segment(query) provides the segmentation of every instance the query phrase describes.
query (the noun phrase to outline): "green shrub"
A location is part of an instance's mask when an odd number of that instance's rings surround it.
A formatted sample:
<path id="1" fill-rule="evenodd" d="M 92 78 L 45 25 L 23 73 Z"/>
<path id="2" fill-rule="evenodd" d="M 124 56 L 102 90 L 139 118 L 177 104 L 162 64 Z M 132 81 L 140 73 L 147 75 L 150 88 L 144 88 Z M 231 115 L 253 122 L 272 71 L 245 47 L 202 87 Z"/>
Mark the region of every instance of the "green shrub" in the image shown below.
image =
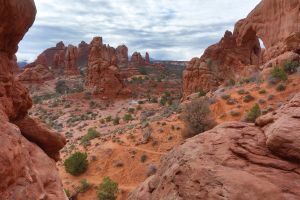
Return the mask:
<path id="1" fill-rule="evenodd" d="M 205 100 L 201 99 L 196 99 L 189 103 L 184 106 L 183 111 L 180 117 L 183 121 L 185 125 L 185 129 L 182 131 L 182 135 L 184 138 L 188 138 L 208 130 L 214 127 L 215 123 L 213 119 L 212 120 L 211 112 L 209 107 L 209 103 Z"/>
<path id="2" fill-rule="evenodd" d="M 157 97 L 150 97 L 150 103 L 158 103 L 158 101 Z"/>
<path id="3" fill-rule="evenodd" d="M 100 133 L 98 132 L 94 129 L 90 128 L 90 130 L 89 128 L 87 134 L 82 137 L 81 140 L 81 144 L 83 144 L 85 146 L 89 145 L 90 140 L 94 139 L 100 136 Z"/>
<path id="4" fill-rule="evenodd" d="M 81 181 L 80 179 L 80 185 L 81 183 L 80 188 L 80 192 L 83 193 L 90 189 L 91 185 L 86 179 L 82 179 Z"/>
<path id="5" fill-rule="evenodd" d="M 137 110 L 142 110 L 142 106 L 140 105 L 138 105 L 137 108 Z"/>
<path id="6" fill-rule="evenodd" d="M 259 90 L 259 94 L 266 94 L 268 92 L 264 89 L 260 89 L 262 90 Z"/>
<path id="7" fill-rule="evenodd" d="M 292 61 L 291 60 L 287 61 L 284 65 L 284 68 L 285 72 L 289 74 L 293 74 L 293 73 L 297 72 L 297 68 L 299 65 L 300 64 L 296 61 Z"/>
<path id="8" fill-rule="evenodd" d="M 167 105 L 165 104 L 172 105 L 173 101 L 173 99 L 170 92 L 164 92 L 163 96 L 161 97 L 160 104 L 163 106 Z"/>
<path id="9" fill-rule="evenodd" d="M 243 90 L 245 89 L 241 89 L 236 92 L 240 95 L 248 94 L 247 93 L 247 91 Z"/>
<path id="10" fill-rule="evenodd" d="M 268 98 L 268 100 L 273 100 L 274 99 L 274 95 L 269 95 Z"/>
<path id="11" fill-rule="evenodd" d="M 131 114 L 125 114 L 123 118 L 124 121 L 128 122 L 133 120 L 133 118 Z"/>
<path id="12" fill-rule="evenodd" d="M 140 159 L 142 163 L 146 162 L 147 158 L 147 155 L 143 154 Z"/>
<path id="13" fill-rule="evenodd" d="M 231 116 L 236 117 L 241 115 L 241 113 L 237 110 L 231 110 L 230 112 Z"/>
<path id="14" fill-rule="evenodd" d="M 92 109 L 96 108 L 97 106 L 96 102 L 92 101 L 89 102 L 89 107 Z"/>
<path id="15" fill-rule="evenodd" d="M 33 96 L 32 99 L 32 103 L 34 104 L 38 104 L 42 103 L 43 99 L 42 97 L 38 96 Z"/>
<path id="16" fill-rule="evenodd" d="M 257 118 L 261 115 L 261 110 L 258 104 L 255 104 L 251 109 L 247 115 L 246 121 L 248 122 L 252 122 L 254 123 Z"/>
<path id="17" fill-rule="evenodd" d="M 198 98 L 201 97 L 206 96 L 206 92 L 202 89 L 199 89 L 198 94 Z"/>
<path id="18" fill-rule="evenodd" d="M 276 66 L 272 69 L 271 74 L 272 78 L 278 79 L 282 81 L 286 81 L 288 78 L 286 72 L 281 67 L 277 66 Z"/>
<path id="19" fill-rule="evenodd" d="M 249 94 L 245 96 L 243 100 L 246 104 L 247 103 L 253 101 L 255 98 L 251 95 Z"/>
<path id="20" fill-rule="evenodd" d="M 228 86 L 235 86 L 236 83 L 234 79 L 229 79 L 226 84 Z"/>
<path id="21" fill-rule="evenodd" d="M 111 122 L 112 118 L 113 117 L 109 116 L 105 118 L 105 119 L 107 123 Z"/>
<path id="22" fill-rule="evenodd" d="M 286 86 L 283 84 L 279 84 L 276 88 L 277 91 L 280 92 L 286 90 Z"/>
<path id="23" fill-rule="evenodd" d="M 140 67 L 139 68 L 138 67 L 140 74 L 145 75 L 147 75 L 147 71 L 145 67 Z"/>
<path id="24" fill-rule="evenodd" d="M 114 125 L 118 125 L 120 120 L 119 116 L 118 118 L 117 116 L 115 119 L 114 117 L 113 123 Z"/>
<path id="25" fill-rule="evenodd" d="M 223 100 L 226 100 L 230 98 L 230 95 L 226 94 L 222 94 L 221 97 Z"/>
<path id="26" fill-rule="evenodd" d="M 64 161 L 64 165 L 66 172 L 70 173 L 71 175 L 78 176 L 85 172 L 86 171 L 88 166 L 87 155 L 86 153 L 77 152 L 73 154 L 68 158 Z"/>
<path id="27" fill-rule="evenodd" d="M 115 200 L 117 199 L 118 187 L 118 183 L 117 183 L 113 181 L 108 177 L 104 177 L 102 182 L 97 189 L 97 196 L 99 200 Z"/>
<path id="28" fill-rule="evenodd" d="M 70 198 L 71 196 L 70 191 L 69 190 L 64 188 L 64 191 L 67 197 Z"/>
<path id="29" fill-rule="evenodd" d="M 133 108 L 128 108 L 128 113 L 134 113 L 135 109 Z"/>
<path id="30" fill-rule="evenodd" d="M 56 92 L 60 94 L 64 94 L 68 93 L 70 89 L 69 88 L 66 84 L 67 83 L 63 80 L 59 80 L 56 84 L 55 89 Z"/>

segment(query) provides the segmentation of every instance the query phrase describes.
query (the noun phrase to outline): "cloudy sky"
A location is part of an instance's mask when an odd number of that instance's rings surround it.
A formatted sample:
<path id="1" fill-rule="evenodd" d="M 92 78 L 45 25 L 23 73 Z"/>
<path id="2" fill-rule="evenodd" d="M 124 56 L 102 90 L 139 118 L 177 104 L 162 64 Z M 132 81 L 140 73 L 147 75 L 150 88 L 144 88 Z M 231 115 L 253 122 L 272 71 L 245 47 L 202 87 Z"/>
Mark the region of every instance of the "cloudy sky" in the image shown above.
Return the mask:
<path id="1" fill-rule="evenodd" d="M 169 60 L 189 60 L 193 57 L 201 55 L 206 47 L 220 40 L 226 30 L 232 30 L 235 22 L 239 19 L 246 17 L 249 12 L 261 1 L 259 0 L 142 0 L 35 0 L 38 12 L 35 23 L 19 45 L 18 60 L 34 60 L 36 56 L 46 48 L 54 46 L 58 41 L 63 41 L 67 44 L 77 44 L 83 40 L 89 43 L 94 36 L 102 36 L 105 43 L 115 47 L 121 44 L 126 44 L 129 48 L 129 53 L 136 51 L 142 52 L 149 51 L 151 58 Z"/>

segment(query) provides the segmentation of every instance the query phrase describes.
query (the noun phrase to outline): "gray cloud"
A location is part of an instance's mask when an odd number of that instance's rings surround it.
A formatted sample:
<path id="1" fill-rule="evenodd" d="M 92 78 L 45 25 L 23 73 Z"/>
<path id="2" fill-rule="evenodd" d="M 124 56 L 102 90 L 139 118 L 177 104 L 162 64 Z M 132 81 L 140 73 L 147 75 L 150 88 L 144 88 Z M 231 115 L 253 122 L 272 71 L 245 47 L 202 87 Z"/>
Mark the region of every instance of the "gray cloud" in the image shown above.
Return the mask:
<path id="1" fill-rule="evenodd" d="M 77 44 L 83 40 L 90 43 L 91 38 L 98 35 L 103 37 L 105 43 L 115 46 L 122 44 L 126 44 L 129 48 L 130 53 L 137 51 L 144 53 L 148 50 L 152 58 L 160 59 L 188 60 L 195 56 L 200 56 L 206 47 L 220 40 L 226 30 L 232 30 L 235 22 L 248 14 L 260 0 L 181 0 L 176 1 L 172 0 L 146 0 L 142 1 L 138 0 L 35 0 L 38 11 L 34 25 L 29 31 L 21 43 L 19 49 L 18 55 L 19 60 L 27 59 L 32 61 L 41 51 L 54 45 L 61 40 L 68 44 Z"/>

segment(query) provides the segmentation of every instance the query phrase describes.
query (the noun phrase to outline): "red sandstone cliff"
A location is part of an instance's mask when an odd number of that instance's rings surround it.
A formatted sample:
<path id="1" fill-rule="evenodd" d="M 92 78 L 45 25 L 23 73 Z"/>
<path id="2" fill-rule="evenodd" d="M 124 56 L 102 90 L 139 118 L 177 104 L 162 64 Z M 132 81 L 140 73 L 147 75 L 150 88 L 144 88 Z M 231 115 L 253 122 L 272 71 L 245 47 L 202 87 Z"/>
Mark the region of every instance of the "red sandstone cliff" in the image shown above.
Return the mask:
<path id="1" fill-rule="evenodd" d="M 185 97 L 190 94 L 196 92 L 200 89 L 208 91 L 214 89 L 226 80 L 231 79 L 238 79 L 248 75 L 259 66 L 274 58 L 289 51 L 299 53 L 300 45 L 300 18 L 299 14 L 300 4 L 300 0 L 263 0 L 246 18 L 241 20 L 236 23 L 233 33 L 227 31 L 220 42 L 207 48 L 200 59 L 194 58 L 187 67 L 183 75 L 183 92 Z M 263 42 L 266 48 L 262 50 L 259 43 L 259 37 Z"/>

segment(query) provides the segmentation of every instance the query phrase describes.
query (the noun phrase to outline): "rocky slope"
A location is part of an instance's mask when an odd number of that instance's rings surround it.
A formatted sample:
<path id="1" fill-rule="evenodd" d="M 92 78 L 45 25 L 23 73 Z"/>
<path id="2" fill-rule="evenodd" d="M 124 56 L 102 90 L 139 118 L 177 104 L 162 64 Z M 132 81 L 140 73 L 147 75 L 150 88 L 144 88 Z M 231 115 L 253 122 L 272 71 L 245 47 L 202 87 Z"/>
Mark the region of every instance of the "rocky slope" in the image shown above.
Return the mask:
<path id="1" fill-rule="evenodd" d="M 129 199 L 203 199 L 284 199 L 295 200 L 299 198 L 299 185 L 300 177 L 299 173 L 300 167 L 299 163 L 300 159 L 299 153 L 300 143 L 299 137 L 300 123 L 299 119 L 300 111 L 300 94 L 298 94 L 288 103 L 276 111 L 257 119 L 257 125 L 240 122 L 228 122 L 220 125 L 213 129 L 188 140 L 182 145 L 171 152 L 163 158 L 161 166 L 157 174 L 149 178 L 142 184 L 130 195 Z"/>
<path id="2" fill-rule="evenodd" d="M 34 1 L 30 0 L 1 0 L 0 15 L 0 117 L 1 121 L 0 125 L 1 149 L 0 162 L 2 167 L 0 173 L 2 180 L 0 184 L 0 199 L 7 200 L 36 199 L 57 199 L 61 200 L 66 199 L 62 187 L 55 165 L 54 159 L 58 160 L 58 151 L 64 146 L 65 142 L 64 137 L 56 133 L 50 131 L 38 122 L 28 117 L 27 112 L 31 105 L 31 100 L 26 89 L 14 78 L 12 71 L 12 66 L 10 61 L 13 57 L 18 48 L 18 44 L 34 21 L 36 12 Z"/>
<path id="3" fill-rule="evenodd" d="M 299 8 L 300 4 L 298 0 L 283 0 L 277 1 L 267 0 L 263 0 L 246 18 L 241 20 L 236 23 L 233 33 L 227 31 L 220 42 L 207 48 L 201 58 L 193 58 L 184 72 L 183 77 L 184 84 L 183 85 L 184 97 L 201 89 L 207 91 L 216 89 L 221 84 L 230 79 L 237 80 L 249 75 L 257 70 L 258 66 L 263 64 L 270 60 L 290 51 L 299 53 Z M 259 38 L 263 41 L 266 49 L 261 49 Z"/>

